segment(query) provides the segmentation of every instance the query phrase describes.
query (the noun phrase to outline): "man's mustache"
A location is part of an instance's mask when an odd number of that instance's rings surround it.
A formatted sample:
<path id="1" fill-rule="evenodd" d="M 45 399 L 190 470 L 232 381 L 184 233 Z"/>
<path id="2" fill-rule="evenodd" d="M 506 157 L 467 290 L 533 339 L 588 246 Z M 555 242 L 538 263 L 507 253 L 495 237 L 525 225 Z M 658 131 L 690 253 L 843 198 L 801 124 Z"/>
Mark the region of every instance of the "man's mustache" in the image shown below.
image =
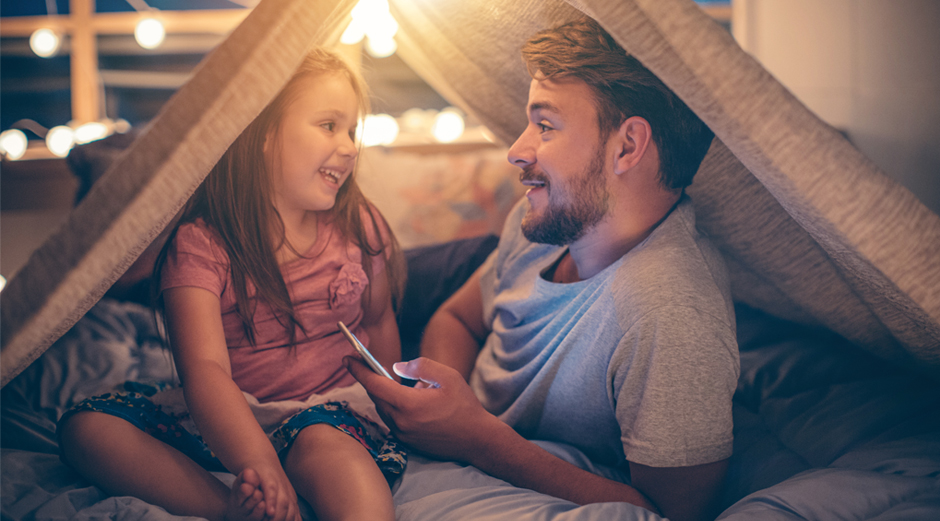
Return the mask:
<path id="1" fill-rule="evenodd" d="M 526 167 L 519 173 L 519 179 L 521 183 L 530 182 L 539 182 L 546 186 L 550 183 L 548 177 L 542 172 L 534 167 Z"/>

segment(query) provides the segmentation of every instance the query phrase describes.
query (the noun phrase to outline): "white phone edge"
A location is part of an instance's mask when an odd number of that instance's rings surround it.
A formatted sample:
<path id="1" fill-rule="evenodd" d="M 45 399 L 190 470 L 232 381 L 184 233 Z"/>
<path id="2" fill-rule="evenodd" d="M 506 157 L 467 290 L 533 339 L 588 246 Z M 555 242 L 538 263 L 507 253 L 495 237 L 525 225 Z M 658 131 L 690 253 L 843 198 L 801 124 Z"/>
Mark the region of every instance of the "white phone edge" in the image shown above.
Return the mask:
<path id="1" fill-rule="evenodd" d="M 386 377 L 394 381 L 394 379 L 387 371 L 358 339 L 347 327 L 341 320 L 337 324 L 343 334 L 349 342 L 357 351 L 371 368 L 377 373 Z"/>

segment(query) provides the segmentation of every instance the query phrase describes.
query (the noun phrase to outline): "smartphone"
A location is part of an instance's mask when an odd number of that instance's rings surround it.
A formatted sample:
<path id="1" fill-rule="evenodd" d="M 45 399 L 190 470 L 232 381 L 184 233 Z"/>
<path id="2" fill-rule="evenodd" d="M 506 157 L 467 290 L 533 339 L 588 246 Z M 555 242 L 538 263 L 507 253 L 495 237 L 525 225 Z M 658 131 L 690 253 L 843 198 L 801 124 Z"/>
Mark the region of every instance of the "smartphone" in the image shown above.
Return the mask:
<path id="1" fill-rule="evenodd" d="M 365 361 L 375 372 L 388 378 L 394 380 L 386 370 L 365 347 L 359 340 L 346 326 L 342 321 L 336 323 L 348 341 L 352 345 Z"/>

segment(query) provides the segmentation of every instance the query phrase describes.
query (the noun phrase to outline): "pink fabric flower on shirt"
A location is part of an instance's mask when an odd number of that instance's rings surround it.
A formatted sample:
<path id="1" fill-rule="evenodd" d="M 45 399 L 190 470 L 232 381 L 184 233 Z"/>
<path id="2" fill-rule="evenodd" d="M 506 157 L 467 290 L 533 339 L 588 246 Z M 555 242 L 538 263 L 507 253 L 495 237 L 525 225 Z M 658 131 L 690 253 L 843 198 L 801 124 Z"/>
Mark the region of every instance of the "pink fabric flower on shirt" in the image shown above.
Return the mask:
<path id="1" fill-rule="evenodd" d="M 346 263 L 342 267 L 336 279 L 331 282 L 329 286 L 330 305 L 331 309 L 336 309 L 342 306 L 354 303 L 361 295 L 369 282 L 366 274 L 361 265 L 356 263 Z"/>

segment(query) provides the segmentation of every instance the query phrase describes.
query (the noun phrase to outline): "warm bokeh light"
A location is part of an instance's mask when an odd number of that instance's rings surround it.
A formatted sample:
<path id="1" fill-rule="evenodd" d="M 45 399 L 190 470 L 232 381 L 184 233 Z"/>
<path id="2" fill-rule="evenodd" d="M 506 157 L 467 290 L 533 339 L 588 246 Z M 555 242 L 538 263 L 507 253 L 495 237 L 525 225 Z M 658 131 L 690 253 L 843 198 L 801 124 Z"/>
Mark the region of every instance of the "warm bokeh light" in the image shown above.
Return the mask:
<path id="1" fill-rule="evenodd" d="M 7 281 L 6 280 L 1 274 L 0 276 L 0 291 L 2 291 L 3 290 L 5 286 Z"/>
<path id="2" fill-rule="evenodd" d="M 365 19 L 364 22 L 364 32 L 370 39 L 383 40 L 391 39 L 398 33 L 399 25 L 392 15 L 387 10 L 383 13 L 378 13 Z"/>
<path id="3" fill-rule="evenodd" d="M 366 45 L 366 49 L 370 55 L 376 58 L 384 58 L 393 55 L 397 49 L 397 44 L 395 40 L 391 38 L 384 40 L 379 40 L 369 37 Z"/>
<path id="4" fill-rule="evenodd" d="M 54 56 L 60 47 L 61 39 L 57 33 L 51 29 L 47 28 L 40 28 L 33 32 L 29 40 L 30 47 L 35 54 L 41 57 L 48 58 Z"/>
<path id="5" fill-rule="evenodd" d="M 433 116 L 438 112 L 434 110 L 426 110 L 415 107 L 405 111 L 399 118 L 400 124 L 403 131 L 417 134 L 429 132 L 433 120 Z"/>
<path id="6" fill-rule="evenodd" d="M 134 35 L 137 42 L 140 46 L 146 49 L 154 49 L 160 46 L 164 40 L 165 36 L 165 29 L 162 22 L 154 18 L 145 18 L 138 22 L 135 28 Z"/>
<path id="7" fill-rule="evenodd" d="M 379 114 L 375 115 L 367 115 L 362 126 L 363 129 L 361 137 L 363 146 L 367 147 L 379 145 L 388 145 L 394 142 L 398 135 L 399 131 L 399 127 L 397 121 L 391 116 L 387 114 Z"/>
<path id="8" fill-rule="evenodd" d="M 347 45 L 354 45 L 360 42 L 365 36 L 365 25 L 359 20 L 354 18 L 347 27 L 340 38 L 341 43 Z"/>
<path id="9" fill-rule="evenodd" d="M 83 144 L 102 139 L 106 137 L 110 134 L 110 130 L 108 126 L 100 122 L 90 122 L 82 125 L 75 129 L 74 134 L 74 139 L 76 144 Z"/>
<path id="10" fill-rule="evenodd" d="M 118 118 L 112 122 L 114 132 L 121 134 L 128 132 L 131 128 L 131 124 L 127 120 L 122 118 Z"/>
<path id="11" fill-rule="evenodd" d="M 20 159 L 24 155 L 28 145 L 28 140 L 26 135 L 21 131 L 17 129 L 10 129 L 0 133 L 0 152 L 9 159 L 14 160 Z"/>
<path id="12" fill-rule="evenodd" d="M 397 49 L 397 43 L 393 40 L 400 26 L 390 13 L 387 0 L 360 0 L 352 11 L 352 20 L 341 37 L 341 43 L 351 45 L 359 43 L 363 38 L 367 38 L 366 49 L 372 57 L 383 58 L 392 55 Z"/>
<path id="13" fill-rule="evenodd" d="M 465 128 L 464 118 L 458 109 L 450 107 L 441 111 L 435 118 L 431 131 L 437 141 L 444 143 L 452 142 L 459 138 L 463 135 Z"/>
<path id="14" fill-rule="evenodd" d="M 359 0 L 351 13 L 353 18 L 364 19 L 375 16 L 380 14 L 389 12 L 389 5 L 387 0 Z"/>
<path id="15" fill-rule="evenodd" d="M 46 143 L 47 147 L 55 156 L 62 157 L 67 156 L 69 152 L 74 145 L 75 141 L 73 130 L 67 126 L 61 125 L 50 129 L 46 135 Z"/>

